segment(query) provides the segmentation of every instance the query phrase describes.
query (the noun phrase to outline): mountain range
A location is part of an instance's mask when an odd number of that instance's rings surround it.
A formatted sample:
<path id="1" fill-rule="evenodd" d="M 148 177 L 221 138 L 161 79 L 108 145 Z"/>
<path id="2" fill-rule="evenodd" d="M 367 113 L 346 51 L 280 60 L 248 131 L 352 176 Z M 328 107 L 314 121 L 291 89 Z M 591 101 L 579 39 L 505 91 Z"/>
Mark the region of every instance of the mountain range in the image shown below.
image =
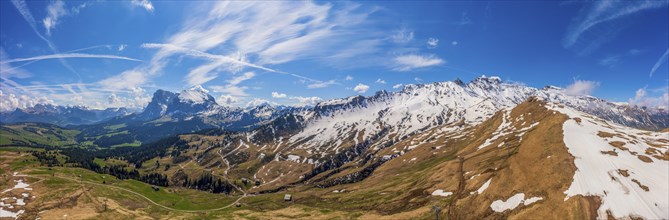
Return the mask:
<path id="1" fill-rule="evenodd" d="M 575 218 L 637 218 L 656 219 L 669 217 L 669 175 L 665 172 L 669 164 L 668 113 L 664 110 L 620 104 L 589 96 L 569 96 L 559 87 L 532 88 L 521 84 L 501 82 L 500 78 L 483 76 L 466 83 L 459 80 L 406 86 L 395 92 L 380 91 L 371 96 L 355 96 L 324 101 L 309 107 L 274 106 L 266 104 L 245 108 L 220 106 L 204 88 L 198 86 L 178 93 L 158 89 L 143 112 L 116 115 L 95 123 L 59 126 L 25 123 L 3 126 L 1 143 L 47 145 L 57 139 L 60 146 L 85 146 L 97 153 L 77 153 L 72 156 L 90 155 L 89 165 L 96 158 L 119 160 L 142 173 L 159 173 L 163 184 L 241 195 L 289 192 L 302 199 L 295 202 L 305 205 L 342 204 L 341 210 L 370 210 L 390 216 L 412 216 L 412 211 L 429 212 L 430 205 L 441 205 L 450 218 L 526 218 L 571 216 Z M 217 178 L 231 187 L 200 185 L 202 178 Z M 46 135 L 50 142 L 35 137 Z M 41 116 L 40 111 L 29 111 Z"/>

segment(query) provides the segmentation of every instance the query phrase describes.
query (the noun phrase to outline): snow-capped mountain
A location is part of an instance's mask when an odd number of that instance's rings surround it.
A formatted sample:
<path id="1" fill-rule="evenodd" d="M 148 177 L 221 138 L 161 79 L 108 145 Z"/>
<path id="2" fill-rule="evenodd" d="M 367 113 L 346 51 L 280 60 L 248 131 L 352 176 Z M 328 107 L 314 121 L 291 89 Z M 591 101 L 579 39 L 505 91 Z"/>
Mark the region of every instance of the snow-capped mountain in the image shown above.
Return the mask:
<path id="1" fill-rule="evenodd" d="M 162 118 L 167 118 L 171 121 L 184 121 L 199 120 L 212 126 L 235 130 L 248 130 L 256 127 L 264 122 L 275 118 L 279 115 L 291 110 L 291 107 L 281 106 L 273 106 L 267 103 L 255 106 L 251 106 L 246 108 L 222 106 L 218 104 L 208 91 L 200 86 L 196 86 L 190 89 L 184 90 L 179 93 L 174 93 L 162 90 L 157 90 L 154 94 L 152 99 L 143 112 L 136 115 L 132 116 L 133 120 L 150 121 Z"/>
<path id="2" fill-rule="evenodd" d="M 515 84 L 507 84 L 494 77 L 482 77 L 468 83 L 444 82 L 421 85 L 410 85 L 397 92 L 379 92 L 369 97 L 358 96 L 321 102 L 316 107 L 290 112 L 248 132 L 215 132 L 180 136 L 181 140 L 199 146 L 183 149 L 181 161 L 230 178 L 243 178 L 256 180 L 258 184 L 247 191 L 254 193 L 269 193 L 288 189 L 298 193 L 315 188 L 330 188 L 309 191 L 340 202 L 352 202 L 367 199 L 384 201 L 376 204 L 387 209 L 409 211 L 423 207 L 422 213 L 447 199 L 450 219 L 462 217 L 500 219 L 509 218 L 530 219 L 539 216 L 554 218 L 569 216 L 586 219 L 625 218 L 666 219 L 669 215 L 668 177 L 666 171 L 669 166 L 669 137 L 667 133 L 635 129 L 615 122 L 608 113 L 618 111 L 607 106 L 617 105 L 596 98 L 565 96 L 559 88 L 552 87 L 537 89 Z M 622 121 L 644 123 L 625 114 L 631 112 L 650 115 L 659 113 L 630 107 L 618 117 L 630 117 Z M 659 126 L 663 121 L 649 120 Z M 175 177 L 176 184 L 183 180 Z M 178 172 L 179 166 L 172 166 Z"/>
<path id="3" fill-rule="evenodd" d="M 502 124 L 511 123 L 508 118 L 512 109 L 534 97 L 546 102 L 577 110 L 603 121 L 624 126 L 655 128 L 669 127 L 667 114 L 660 110 L 650 110 L 613 103 L 589 96 L 568 96 L 559 88 L 551 86 L 539 89 L 513 83 L 504 83 L 497 77 L 487 77 L 483 76 L 466 83 L 459 80 L 407 86 L 396 92 L 381 91 L 370 97 L 359 96 L 323 101 L 312 107 L 288 111 L 264 123 L 256 129 L 226 137 L 222 151 L 231 156 L 243 156 L 250 160 L 254 159 L 248 155 L 258 155 L 259 160 L 268 155 L 273 155 L 271 161 L 283 162 L 290 161 L 298 163 L 303 169 L 298 172 L 272 166 L 258 170 L 259 178 L 269 183 L 278 178 L 285 179 L 285 183 L 314 181 L 323 186 L 359 181 L 367 176 L 378 166 L 413 149 L 423 143 L 430 143 L 437 139 L 452 138 L 470 138 L 480 144 L 479 149 L 497 141 L 503 136 L 514 135 L 516 140 L 534 127 L 536 122 L 529 122 L 514 128 L 505 128 L 488 135 L 472 133 L 471 129 L 487 129 L 481 125 L 501 117 Z M 339 173 L 347 163 L 370 168 L 323 182 L 325 173 Z"/>
<path id="4" fill-rule="evenodd" d="M 137 119 L 149 121 L 167 115 L 179 118 L 183 118 L 199 114 L 206 111 L 225 111 L 224 107 L 218 105 L 213 97 L 205 90 L 201 86 L 197 86 L 190 89 L 184 90 L 180 93 L 174 93 L 163 90 L 157 90 L 154 94 L 151 101 L 144 110 L 144 111 L 137 115 Z"/>
<path id="5" fill-rule="evenodd" d="M 356 96 L 325 101 L 317 104 L 312 111 L 300 112 L 305 119 L 303 131 L 290 138 L 289 143 L 301 143 L 300 148 L 309 148 L 317 146 L 328 146 L 336 148 L 344 143 L 344 138 L 353 135 L 355 144 L 363 142 L 365 137 L 372 137 L 383 132 L 394 134 L 389 139 L 397 141 L 407 136 L 439 125 L 460 123 L 475 124 L 488 119 L 500 110 L 511 108 L 533 96 L 542 98 L 550 102 L 560 103 L 615 123 L 637 128 L 660 129 L 669 127 L 669 113 L 661 110 L 648 110 L 637 107 L 617 104 L 589 96 L 566 96 L 562 89 L 551 86 L 539 89 L 518 84 L 504 83 L 497 77 L 488 77 L 482 76 L 466 84 L 459 80 L 416 85 L 406 85 L 402 90 L 395 92 L 381 91 L 370 97 Z"/>
<path id="6" fill-rule="evenodd" d="M 17 109 L 11 112 L 0 113 L 0 123 L 40 122 L 54 124 L 61 126 L 72 125 L 93 124 L 116 117 L 128 115 L 133 112 L 125 108 L 109 108 L 102 110 L 92 109 L 82 106 L 60 106 L 48 104 L 38 104 L 32 107 L 23 109 Z"/>

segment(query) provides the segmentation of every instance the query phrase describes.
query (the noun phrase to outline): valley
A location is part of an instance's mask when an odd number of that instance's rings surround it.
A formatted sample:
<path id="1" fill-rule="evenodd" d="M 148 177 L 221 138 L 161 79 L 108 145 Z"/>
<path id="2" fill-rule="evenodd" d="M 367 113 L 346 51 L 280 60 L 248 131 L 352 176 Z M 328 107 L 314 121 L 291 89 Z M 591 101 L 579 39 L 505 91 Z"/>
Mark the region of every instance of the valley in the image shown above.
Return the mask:
<path id="1" fill-rule="evenodd" d="M 529 1 L 261 1 L 197 0 L 181 1 L 149 0 L 0 0 L 0 220 L 124 220 L 131 219 L 322 220 L 526 220 L 530 219 L 669 220 L 669 0 Z"/>

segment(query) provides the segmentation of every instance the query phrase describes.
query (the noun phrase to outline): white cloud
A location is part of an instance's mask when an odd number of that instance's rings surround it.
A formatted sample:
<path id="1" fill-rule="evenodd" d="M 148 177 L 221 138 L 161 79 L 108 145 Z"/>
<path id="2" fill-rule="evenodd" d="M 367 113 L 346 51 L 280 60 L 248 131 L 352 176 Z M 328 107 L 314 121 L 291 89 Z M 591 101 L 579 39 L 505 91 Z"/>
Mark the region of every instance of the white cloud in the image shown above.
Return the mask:
<path id="1" fill-rule="evenodd" d="M 669 57 L 669 47 L 666 52 L 662 55 L 654 65 L 650 72 L 649 77 L 652 77 L 653 73 L 664 63 L 666 63 Z"/>
<path id="2" fill-rule="evenodd" d="M 118 46 L 117 50 L 119 51 L 123 51 L 127 46 L 126 44 L 122 44 Z"/>
<path id="3" fill-rule="evenodd" d="M 67 12 L 64 7 L 65 3 L 61 0 L 57 0 L 52 2 L 47 6 L 47 15 L 48 16 L 43 19 L 43 24 L 46 30 L 46 34 L 49 35 L 51 34 L 51 30 L 55 28 L 55 26 L 59 23 L 59 19 L 67 14 Z"/>
<path id="4" fill-rule="evenodd" d="M 458 45 L 458 41 L 453 41 L 450 43 L 454 46 Z"/>
<path id="5" fill-rule="evenodd" d="M 1 89 L 0 92 L 0 112 L 7 112 L 15 110 L 19 105 L 18 98 L 13 94 L 4 94 Z"/>
<path id="6" fill-rule="evenodd" d="M 590 50 L 602 43 L 600 42 L 593 42 L 607 38 L 598 37 L 590 38 L 581 38 L 581 36 L 600 24 L 606 23 L 615 20 L 646 10 L 667 7 L 668 1 L 645 0 L 643 1 L 593 1 L 588 10 L 582 10 L 583 14 L 582 14 L 574 20 L 568 29 L 562 43 L 565 48 L 571 48 L 578 42 L 581 40 L 588 41 L 586 40 L 596 39 L 593 41 L 587 42 L 583 42 L 582 45 L 586 45 Z"/>
<path id="7" fill-rule="evenodd" d="M 349 81 L 353 80 L 353 77 L 349 75 L 348 74 L 345 78 L 346 81 Z"/>
<path id="8" fill-rule="evenodd" d="M 414 36 L 414 32 L 412 31 L 407 30 L 406 26 L 401 29 L 396 31 L 395 34 L 392 35 L 391 38 L 395 43 L 407 43 L 413 40 Z"/>
<path id="9" fill-rule="evenodd" d="M 82 9 L 87 7 L 91 4 L 93 3 L 91 2 L 87 2 L 80 4 L 71 8 L 71 12 L 76 15 L 77 14 L 79 14 Z"/>
<path id="10" fill-rule="evenodd" d="M 258 98 L 255 98 L 253 99 L 247 103 L 246 107 L 251 107 L 258 106 L 264 104 L 269 104 L 271 103 L 267 100 Z"/>
<path id="11" fill-rule="evenodd" d="M 583 80 L 575 80 L 572 84 L 568 85 L 564 91 L 565 95 L 578 96 L 591 95 L 594 90 L 598 87 L 600 83 L 599 82 Z"/>
<path id="12" fill-rule="evenodd" d="M 311 89 L 320 88 L 325 88 L 331 85 L 336 84 L 337 84 L 335 80 L 328 80 L 330 81 L 325 81 L 315 82 L 308 85 L 307 84 L 307 88 Z"/>
<path id="13" fill-rule="evenodd" d="M 632 105 L 659 108 L 665 109 L 669 109 L 669 87 L 667 87 L 657 90 L 661 91 L 661 95 L 657 97 L 653 97 L 648 95 L 647 88 L 645 87 L 637 90 L 634 98 L 629 99 L 629 103 Z"/>
<path id="14" fill-rule="evenodd" d="M 217 99 L 217 103 L 226 106 L 231 106 L 235 105 L 241 101 L 241 99 L 231 95 L 222 95 Z"/>
<path id="15" fill-rule="evenodd" d="M 393 89 L 397 89 L 402 88 L 403 84 L 397 84 L 392 87 Z"/>
<path id="16" fill-rule="evenodd" d="M 109 97 L 108 95 L 107 101 L 108 99 L 108 104 L 113 105 L 114 105 L 118 104 L 122 102 L 120 98 L 114 93 L 112 93 Z"/>
<path id="17" fill-rule="evenodd" d="M 143 73 L 137 70 L 134 69 L 125 71 L 118 75 L 99 81 L 98 83 L 105 88 L 112 89 L 131 89 L 139 86 L 145 83 L 147 79 Z"/>
<path id="18" fill-rule="evenodd" d="M 210 87 L 214 92 L 228 94 L 237 97 L 242 97 L 249 96 L 246 92 L 247 86 L 239 86 L 239 84 L 252 78 L 255 77 L 255 73 L 251 72 L 245 72 L 245 73 L 232 78 L 226 81 L 227 83 L 226 85 L 222 86 L 212 86 Z"/>
<path id="19" fill-rule="evenodd" d="M 131 0 L 131 4 L 135 6 L 138 6 L 143 8 L 149 12 L 153 12 L 154 11 L 154 7 L 150 0 Z"/>
<path id="20" fill-rule="evenodd" d="M 379 78 L 379 79 L 376 80 L 375 83 L 384 84 L 386 84 L 386 81 Z"/>
<path id="21" fill-rule="evenodd" d="M 364 84 L 360 83 L 359 84 L 355 86 L 353 90 L 356 92 L 360 93 L 361 94 L 365 93 L 370 87 Z"/>
<path id="22" fill-rule="evenodd" d="M 242 74 L 227 81 L 229 85 L 237 85 L 244 81 L 251 79 L 257 75 L 253 72 L 246 72 Z"/>
<path id="23" fill-rule="evenodd" d="M 100 107 L 109 108 L 111 107 L 116 108 L 123 107 L 134 108 L 138 109 L 139 108 L 143 108 L 150 102 L 151 98 L 145 92 L 145 90 L 140 87 L 136 87 L 128 90 L 128 95 L 117 95 L 116 92 L 112 92 L 107 98 L 107 102 L 104 104 L 100 103 Z M 83 99 L 84 98 L 78 95 L 75 95 L 75 98 L 79 98 Z"/>
<path id="24" fill-rule="evenodd" d="M 271 94 L 273 98 L 286 98 L 287 96 L 287 95 L 283 93 L 273 92 Z"/>
<path id="25" fill-rule="evenodd" d="M 415 76 L 414 81 L 418 82 L 422 82 L 424 80 L 418 77 L 416 77 Z"/>
<path id="26" fill-rule="evenodd" d="M 429 49 L 433 49 L 437 47 L 439 42 L 439 40 L 435 38 L 429 38 L 427 41 L 427 46 Z"/>
<path id="27" fill-rule="evenodd" d="M 310 97 L 294 96 L 289 99 L 298 100 L 299 104 L 298 102 L 297 106 L 314 106 L 314 105 L 323 100 L 319 97 L 314 97 L 316 96 Z"/>
<path id="28" fill-rule="evenodd" d="M 392 70 L 397 71 L 410 71 L 414 69 L 440 65 L 446 62 L 439 58 L 434 55 L 420 55 L 412 54 L 410 55 L 405 55 L 399 56 L 394 58 L 394 62 Z"/>
<path id="29" fill-rule="evenodd" d="M 5 112 L 12 111 L 18 108 L 24 109 L 25 108 L 29 108 L 34 106 L 38 104 L 49 104 L 53 105 L 54 101 L 47 98 L 46 96 L 36 97 L 26 95 L 22 95 L 18 96 L 12 93 L 6 94 L 0 89 L 0 112 Z"/>

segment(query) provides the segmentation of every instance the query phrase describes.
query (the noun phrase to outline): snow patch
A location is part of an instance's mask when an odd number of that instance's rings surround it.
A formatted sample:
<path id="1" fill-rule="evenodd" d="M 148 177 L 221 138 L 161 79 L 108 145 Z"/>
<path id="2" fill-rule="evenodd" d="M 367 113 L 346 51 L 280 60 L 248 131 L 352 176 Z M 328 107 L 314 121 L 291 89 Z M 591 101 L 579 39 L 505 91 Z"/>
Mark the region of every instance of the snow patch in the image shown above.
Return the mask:
<path id="1" fill-rule="evenodd" d="M 533 203 L 543 199 L 542 197 L 535 197 L 529 198 L 526 200 L 524 200 L 526 194 L 522 193 L 518 193 L 516 194 L 505 201 L 501 200 L 496 200 L 489 206 L 496 212 L 503 212 L 507 210 L 512 210 L 519 206 L 521 203 L 525 205 L 529 205 Z"/>
<path id="2" fill-rule="evenodd" d="M 452 192 L 446 192 L 440 189 L 433 191 L 431 195 L 436 196 L 441 196 L 445 197 L 449 196 L 453 194 Z"/>
<path id="3" fill-rule="evenodd" d="M 492 179 L 491 177 L 490 179 L 483 184 L 477 191 L 478 194 L 480 194 L 486 190 L 489 186 Z"/>

